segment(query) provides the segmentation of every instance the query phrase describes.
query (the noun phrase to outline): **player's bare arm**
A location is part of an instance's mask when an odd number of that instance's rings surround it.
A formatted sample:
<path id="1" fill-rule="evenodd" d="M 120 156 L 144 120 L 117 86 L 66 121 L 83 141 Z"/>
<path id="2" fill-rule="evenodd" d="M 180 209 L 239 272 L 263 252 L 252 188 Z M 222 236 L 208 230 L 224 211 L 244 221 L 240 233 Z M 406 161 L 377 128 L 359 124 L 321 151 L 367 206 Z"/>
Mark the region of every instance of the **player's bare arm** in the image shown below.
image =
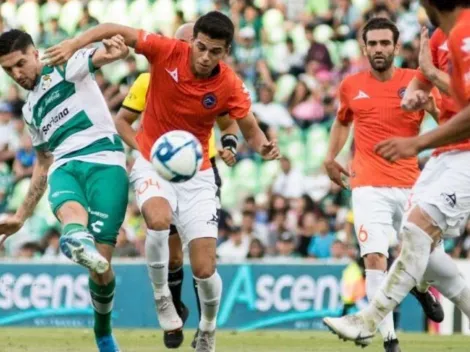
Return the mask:
<path id="1" fill-rule="evenodd" d="M 239 127 L 245 139 L 251 148 L 257 152 L 266 160 L 272 160 L 280 158 L 280 152 L 278 147 L 276 141 L 268 141 L 265 135 L 259 126 L 252 112 L 250 112 L 245 118 L 239 119 L 237 121 Z"/>
<path id="2" fill-rule="evenodd" d="M 450 77 L 447 73 L 442 71 L 435 67 L 433 62 L 429 42 L 429 33 L 427 28 L 423 27 L 421 31 L 421 37 L 419 57 L 419 62 L 420 68 L 423 73 L 430 82 L 435 86 L 443 93 L 450 96 Z"/>
<path id="3" fill-rule="evenodd" d="M 414 111 L 421 110 L 423 105 L 427 100 L 430 94 L 433 87 L 433 84 L 429 82 L 425 82 L 415 77 L 409 84 L 407 88 L 404 96 L 401 102 L 401 107 L 406 111 Z"/>
<path id="4" fill-rule="evenodd" d="M 52 155 L 46 152 L 38 151 L 36 164 L 35 164 L 29 189 L 21 206 L 14 215 L 8 217 L 0 222 L 0 234 L 5 235 L 1 240 L 1 244 L 8 236 L 12 235 L 20 230 L 24 223 L 32 214 L 37 204 L 44 194 L 47 188 L 47 177 L 49 168 L 53 161 Z"/>
<path id="5" fill-rule="evenodd" d="M 92 58 L 92 62 L 95 68 L 99 68 L 105 65 L 124 58 L 129 54 L 129 50 L 124 41 L 124 37 L 117 35 L 109 39 L 104 39 L 102 42 L 105 48 L 98 49 L 94 54 Z"/>
<path id="6" fill-rule="evenodd" d="M 135 47 L 138 39 L 139 30 L 131 27 L 110 23 L 105 23 L 94 27 L 84 32 L 75 38 L 64 41 L 46 50 L 44 60 L 50 65 L 59 65 L 64 63 L 72 56 L 74 52 L 91 44 L 97 42 L 119 35 L 123 37 L 126 46 Z"/>
<path id="7" fill-rule="evenodd" d="M 117 130 L 119 134 L 122 138 L 125 143 L 130 147 L 138 151 L 138 145 L 136 139 L 137 134 L 132 126 L 135 121 L 140 117 L 140 113 L 130 110 L 125 107 L 121 107 L 117 114 L 114 118 L 115 125 Z"/>
<path id="8" fill-rule="evenodd" d="M 351 123 L 343 123 L 336 119 L 333 124 L 330 134 L 330 138 L 328 151 L 326 157 L 324 161 L 324 165 L 328 175 L 330 179 L 341 187 L 346 188 L 343 179 L 342 175 L 349 177 L 348 171 L 335 160 L 337 156 L 343 148 L 348 138 L 350 131 L 351 127 Z"/>
<path id="9" fill-rule="evenodd" d="M 237 124 L 227 115 L 225 115 L 217 118 L 217 124 L 221 132 L 221 137 L 222 149 L 217 150 L 219 155 L 226 165 L 231 167 L 236 163 L 236 159 L 238 140 L 237 135 L 239 130 Z"/>

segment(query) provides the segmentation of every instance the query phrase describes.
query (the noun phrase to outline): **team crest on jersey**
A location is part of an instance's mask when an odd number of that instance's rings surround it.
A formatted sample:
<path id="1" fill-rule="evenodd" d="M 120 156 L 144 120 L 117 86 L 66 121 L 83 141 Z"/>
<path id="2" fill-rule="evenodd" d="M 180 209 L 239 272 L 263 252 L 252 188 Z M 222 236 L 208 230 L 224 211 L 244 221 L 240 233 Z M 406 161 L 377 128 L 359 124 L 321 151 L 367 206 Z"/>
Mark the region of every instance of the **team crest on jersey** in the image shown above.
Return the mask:
<path id="1" fill-rule="evenodd" d="M 202 99 L 202 105 L 207 109 L 213 109 L 217 104 L 217 97 L 212 93 L 206 93 Z"/>
<path id="2" fill-rule="evenodd" d="M 49 89 L 52 83 L 52 80 L 50 75 L 44 75 L 42 79 L 42 89 L 45 90 Z"/>
<path id="3" fill-rule="evenodd" d="M 406 90 L 406 87 L 403 87 L 399 89 L 398 92 L 398 96 L 401 98 L 403 98 L 405 94 Z"/>

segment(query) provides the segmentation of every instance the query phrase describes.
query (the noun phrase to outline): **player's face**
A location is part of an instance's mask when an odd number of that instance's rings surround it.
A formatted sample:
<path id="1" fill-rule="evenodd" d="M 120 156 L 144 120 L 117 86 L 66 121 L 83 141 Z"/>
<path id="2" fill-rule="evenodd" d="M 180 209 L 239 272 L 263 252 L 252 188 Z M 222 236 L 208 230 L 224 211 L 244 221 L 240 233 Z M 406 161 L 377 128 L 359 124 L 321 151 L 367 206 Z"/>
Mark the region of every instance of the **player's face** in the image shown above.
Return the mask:
<path id="1" fill-rule="evenodd" d="M 365 52 L 373 69 L 379 72 L 387 71 L 393 64 L 394 58 L 398 51 L 398 46 L 394 43 L 392 30 L 384 29 L 377 30 L 372 30 L 367 33 L 367 41 L 365 47 Z"/>
<path id="2" fill-rule="evenodd" d="M 198 33 L 197 37 L 192 40 L 192 66 L 197 76 L 209 76 L 220 61 L 224 59 L 228 51 L 224 40 L 218 39 L 213 39 L 202 33 Z"/>
<path id="3" fill-rule="evenodd" d="M 29 90 L 33 90 L 41 65 L 38 56 L 38 51 L 31 45 L 24 53 L 19 50 L 0 57 L 0 64 L 6 73 L 18 84 L 25 89 Z"/>
<path id="4" fill-rule="evenodd" d="M 434 27 L 439 27 L 440 23 L 438 14 L 437 9 L 430 5 L 430 4 L 428 0 L 422 0 L 420 1 L 422 6 L 425 10 L 428 17 L 430 21 Z"/>

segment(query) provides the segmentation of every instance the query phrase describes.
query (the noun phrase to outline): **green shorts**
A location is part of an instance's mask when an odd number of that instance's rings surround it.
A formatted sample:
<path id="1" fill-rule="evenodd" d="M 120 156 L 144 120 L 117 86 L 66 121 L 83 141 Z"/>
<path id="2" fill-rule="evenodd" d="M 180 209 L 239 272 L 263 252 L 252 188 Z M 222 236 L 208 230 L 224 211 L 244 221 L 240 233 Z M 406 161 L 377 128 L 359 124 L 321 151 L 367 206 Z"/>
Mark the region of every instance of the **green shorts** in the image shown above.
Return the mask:
<path id="1" fill-rule="evenodd" d="M 49 203 L 55 215 L 59 208 L 68 201 L 75 201 L 81 204 L 89 213 L 88 228 L 97 243 L 115 245 L 118 234 L 125 217 L 127 207 L 129 182 L 126 170 L 120 166 L 100 164 L 73 160 L 53 171 L 49 178 Z"/>

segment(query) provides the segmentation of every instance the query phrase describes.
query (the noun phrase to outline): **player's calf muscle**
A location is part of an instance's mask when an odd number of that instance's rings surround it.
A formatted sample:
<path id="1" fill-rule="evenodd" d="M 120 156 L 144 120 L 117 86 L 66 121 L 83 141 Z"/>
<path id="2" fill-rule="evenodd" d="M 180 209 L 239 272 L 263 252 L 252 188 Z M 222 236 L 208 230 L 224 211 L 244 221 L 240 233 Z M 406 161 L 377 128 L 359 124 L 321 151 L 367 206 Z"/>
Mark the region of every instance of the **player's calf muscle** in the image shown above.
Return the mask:
<path id="1" fill-rule="evenodd" d="M 175 270 L 179 268 L 183 265 L 183 254 L 181 242 L 178 234 L 175 234 L 169 237 L 170 258 L 169 261 L 169 270 Z"/>
<path id="2" fill-rule="evenodd" d="M 56 214 L 60 222 L 64 225 L 74 223 L 80 224 L 86 227 L 88 220 L 88 214 L 86 210 L 80 203 L 73 201 L 68 201 L 59 207 Z"/>
<path id="3" fill-rule="evenodd" d="M 438 241 L 441 237 L 442 233 L 441 229 L 436 225 L 436 222 L 425 210 L 418 206 L 415 206 L 410 213 L 406 221 L 413 223 L 429 235 L 434 241 Z"/>

